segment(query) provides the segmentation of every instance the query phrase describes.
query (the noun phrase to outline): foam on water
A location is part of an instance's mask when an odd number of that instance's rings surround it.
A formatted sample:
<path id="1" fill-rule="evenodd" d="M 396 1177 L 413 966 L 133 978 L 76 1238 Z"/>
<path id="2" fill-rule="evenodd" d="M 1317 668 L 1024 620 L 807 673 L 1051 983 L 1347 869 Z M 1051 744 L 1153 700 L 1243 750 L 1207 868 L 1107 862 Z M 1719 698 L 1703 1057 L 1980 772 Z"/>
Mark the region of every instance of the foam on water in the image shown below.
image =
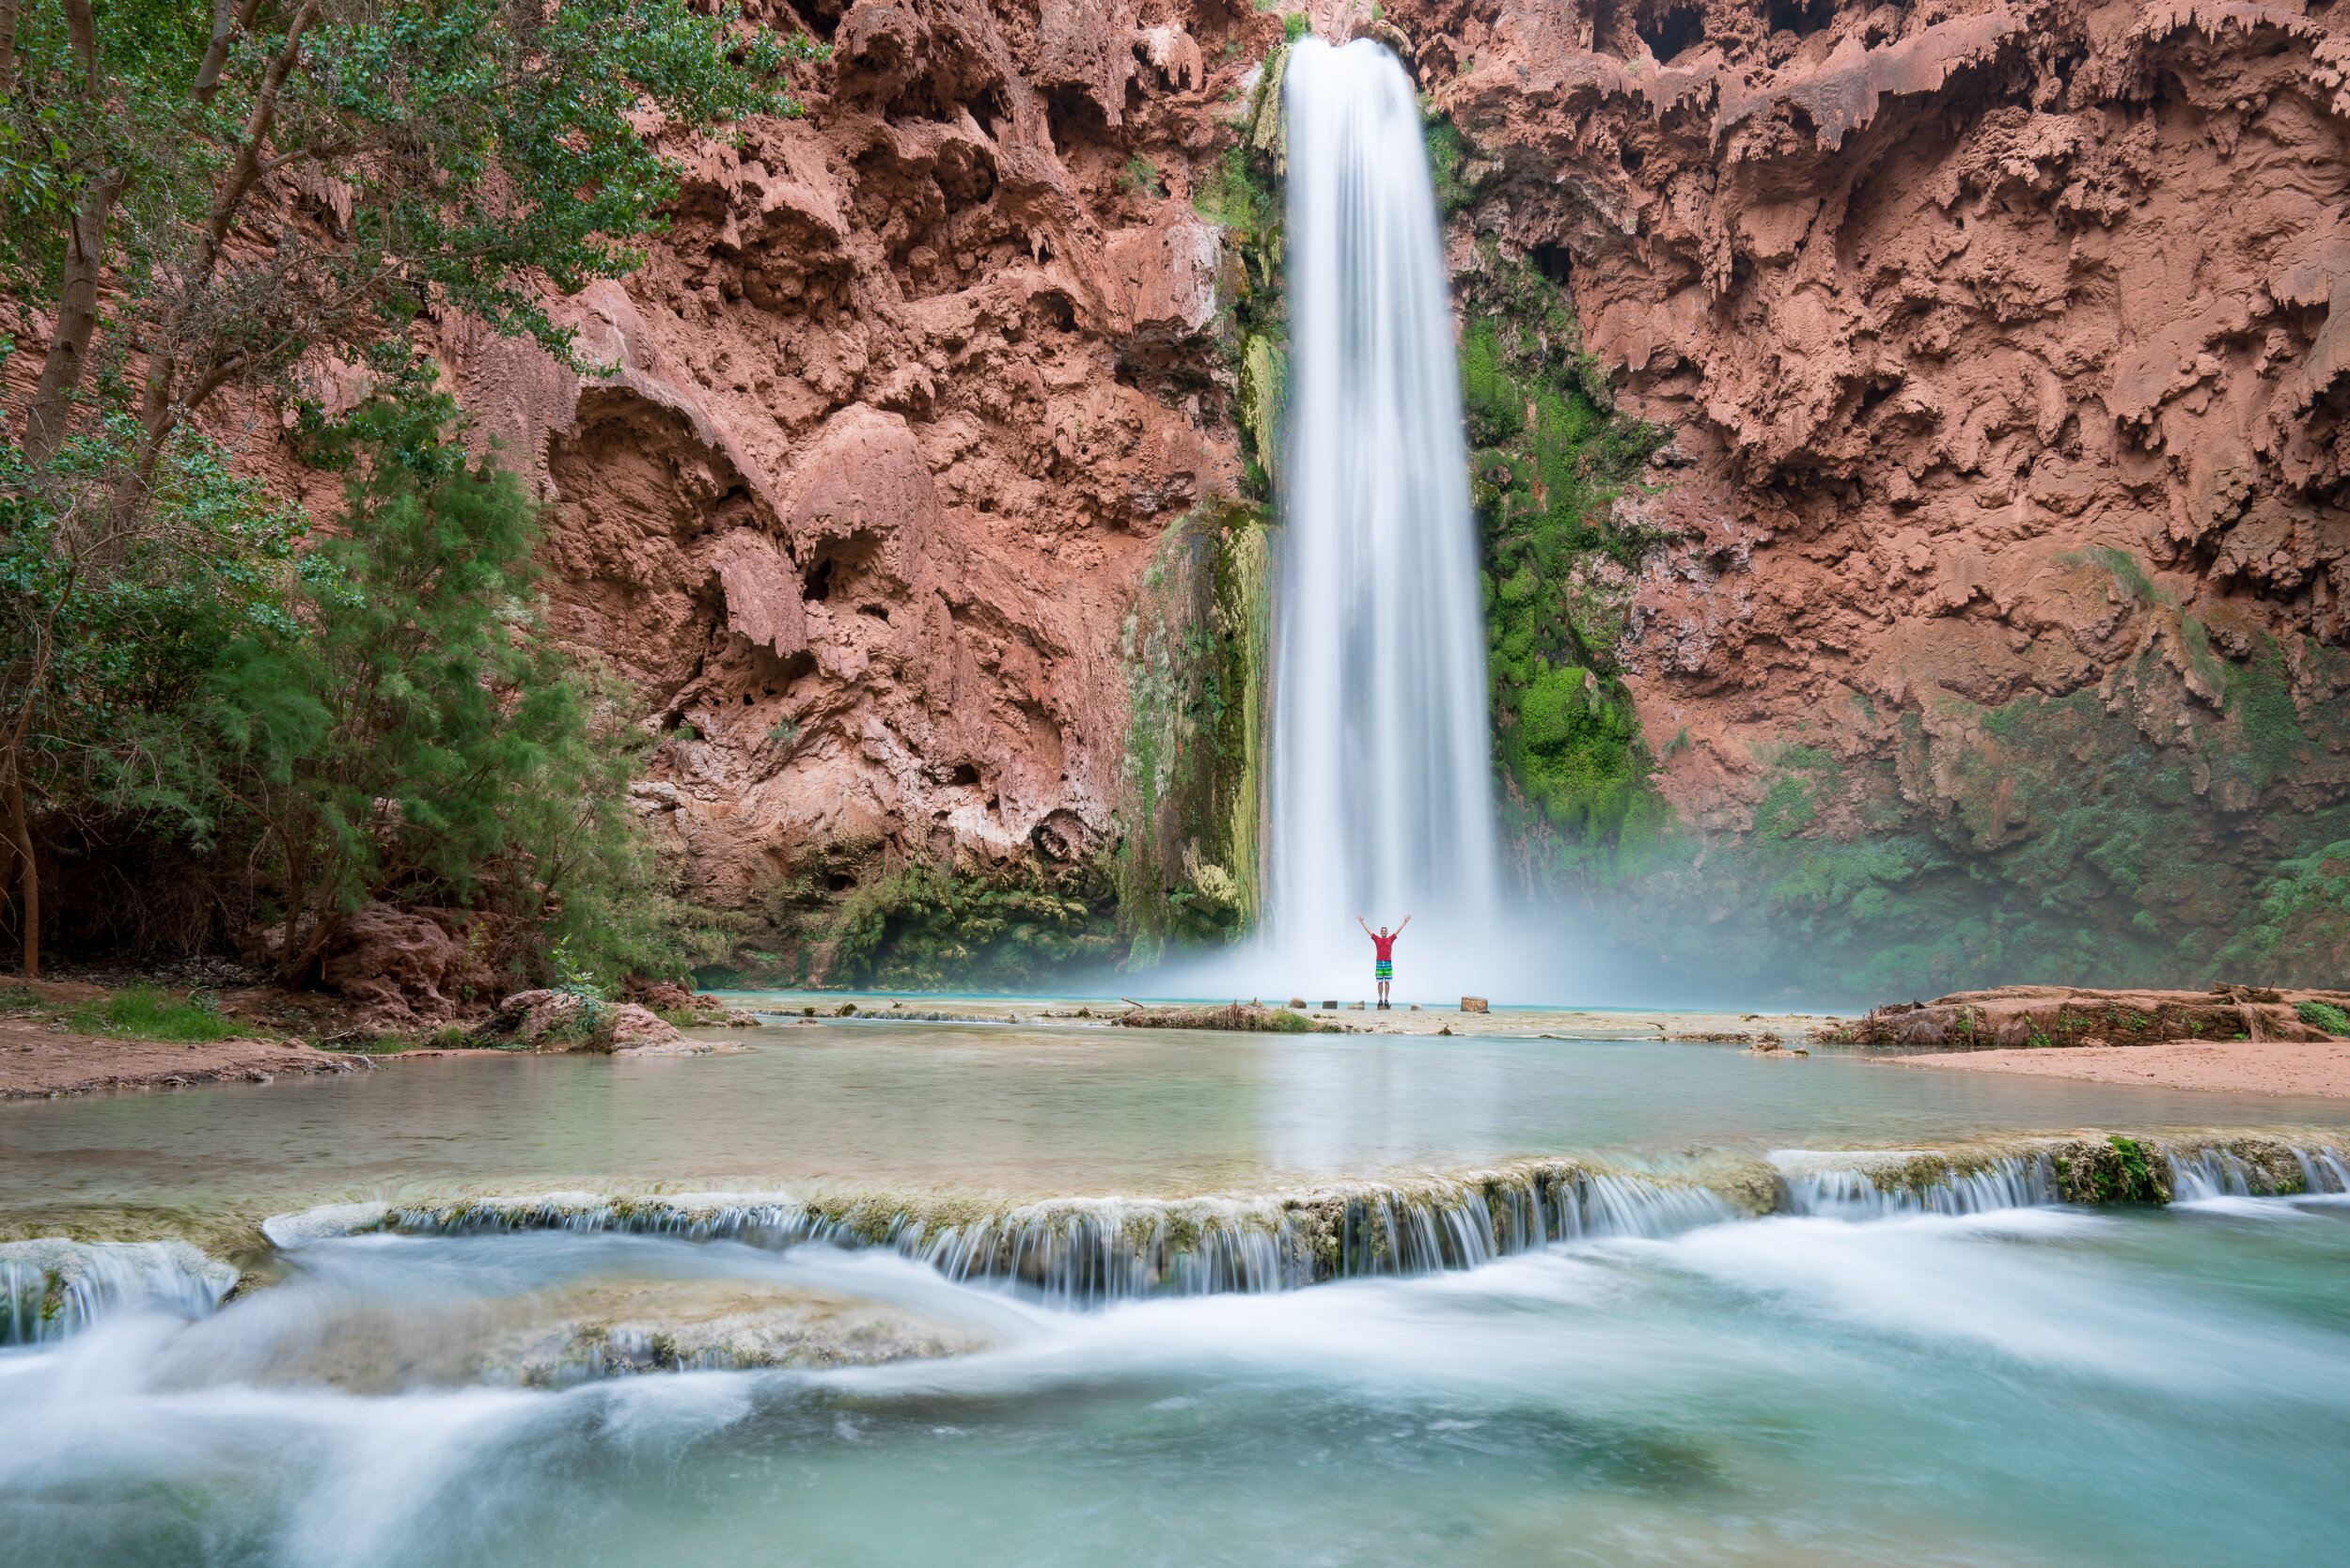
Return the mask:
<path id="1" fill-rule="evenodd" d="M 1469 1271 L 1351 1278 L 1313 1290 L 1131 1299 L 1089 1311 L 1024 1306 L 1028 1330 L 985 1355 L 856 1369 L 642 1378 L 550 1392 L 471 1388 L 373 1397 L 187 1378 L 195 1336 L 272 1338 L 262 1291 L 196 1325 L 132 1311 L 63 1343 L 16 1353 L 0 1435 L 0 1536 L 38 1561 L 263 1561 L 296 1568 L 731 1561 L 1196 1564 L 1294 1556 L 1335 1564 L 1464 1562 L 1717 1564 L 2302 1562 L 2326 1560 L 2350 1516 L 2335 1467 L 2350 1428 L 2350 1342 L 2325 1283 L 2350 1264 L 2350 1228 L 2183 1225 L 2144 1208 L 2106 1215 L 2043 1206 L 1967 1215 L 1912 1213 L 1864 1221 L 1805 1215 L 1553 1244 Z M 557 1232 L 311 1239 L 293 1254 L 335 1290 L 444 1289 L 475 1271 L 495 1291 L 576 1266 L 788 1267 L 797 1259 L 682 1237 Z M 953 1285 L 893 1252 L 871 1247 L 824 1266 L 930 1279 L 980 1309 L 1005 1301 L 995 1285 Z"/>

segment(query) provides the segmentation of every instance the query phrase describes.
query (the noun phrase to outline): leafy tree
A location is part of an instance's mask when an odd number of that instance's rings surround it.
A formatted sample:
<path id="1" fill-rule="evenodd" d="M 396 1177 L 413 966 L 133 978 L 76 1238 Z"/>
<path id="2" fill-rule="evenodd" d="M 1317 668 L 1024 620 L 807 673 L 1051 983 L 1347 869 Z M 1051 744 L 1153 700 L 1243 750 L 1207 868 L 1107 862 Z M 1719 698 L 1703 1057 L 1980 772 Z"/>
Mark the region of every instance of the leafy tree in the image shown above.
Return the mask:
<path id="1" fill-rule="evenodd" d="M 26 970 L 39 973 L 39 888 L 24 803 L 26 782 L 61 810 L 161 815 L 180 830 L 203 839 L 214 828 L 208 763 L 196 736 L 213 671 L 231 648 L 258 634 L 290 635 L 293 557 L 307 526 L 298 510 L 231 473 L 217 444 L 190 439 L 169 453 L 157 477 L 153 523 L 102 567 L 74 541 L 73 517 L 45 505 L 20 452 L 0 447 L 0 604 L 8 639 L 12 776 L 0 839 L 0 887 L 22 868 Z M 62 443 L 53 465 L 69 481 L 105 468 L 119 447 L 104 430 Z"/>
<path id="2" fill-rule="evenodd" d="M 306 978 L 352 912 L 368 899 L 393 892 L 490 910 L 510 927 L 561 926 L 566 896 L 577 887 L 593 900 L 616 883 L 634 889 L 648 873 L 626 797 L 636 740 L 608 687 L 552 643 L 531 593 L 539 511 L 516 478 L 442 436 L 459 416 L 453 400 L 411 387 L 313 430 L 320 456 L 351 471 L 337 530 L 302 557 L 294 631 L 262 627 L 224 657 L 213 680 L 227 755 L 222 788 L 258 819 L 285 904 L 279 968 L 288 983 Z M 573 935 L 585 953 L 610 946 L 592 929 Z"/>
<path id="3" fill-rule="evenodd" d="M 168 541 L 212 526 L 177 519 L 175 450 L 226 394 L 251 412 L 296 399 L 304 371 L 401 348 L 420 312 L 462 312 L 568 356 L 569 337 L 543 309 L 542 295 L 628 270 L 676 181 L 671 142 L 754 114 L 796 114 L 783 73 L 819 47 L 746 25 L 730 5 L 703 15 L 676 0 L 0 0 L 0 287 L 21 304 L 45 299 L 52 327 L 18 449 L 4 471 L 10 571 L 0 652 L 0 824 L 24 870 L 27 972 L 38 972 L 39 890 L 24 796 L 64 808 L 70 781 L 55 759 L 115 745 L 118 731 L 84 729 L 62 687 L 74 641 L 109 613 L 78 601 L 164 590 L 183 552 Z M 274 544 L 256 541 L 247 564 L 267 568 Z"/>

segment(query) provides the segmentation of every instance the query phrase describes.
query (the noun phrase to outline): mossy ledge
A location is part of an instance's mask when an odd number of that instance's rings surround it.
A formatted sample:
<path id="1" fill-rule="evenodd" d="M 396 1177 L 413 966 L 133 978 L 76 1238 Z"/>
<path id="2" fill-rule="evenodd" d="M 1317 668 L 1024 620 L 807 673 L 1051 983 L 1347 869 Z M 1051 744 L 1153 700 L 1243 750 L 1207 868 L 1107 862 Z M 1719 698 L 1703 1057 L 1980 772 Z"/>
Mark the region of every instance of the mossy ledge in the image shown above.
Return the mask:
<path id="1" fill-rule="evenodd" d="M 959 1279 L 1017 1282 L 1073 1304 L 1134 1296 L 1290 1289 L 1339 1278 L 1464 1269 L 1555 1241 L 1619 1235 L 1658 1236 L 1736 1217 L 1872 1210 L 1954 1213 L 2041 1204 L 2169 1203 L 2182 1197 L 2350 1192 L 2350 1137 L 2316 1129 L 2178 1131 L 2085 1130 L 1973 1140 L 1931 1150 L 1784 1151 L 1765 1160 L 1722 1152 L 1668 1171 L 1637 1169 L 1583 1158 L 1526 1159 L 1471 1170 L 1319 1184 L 1285 1191 L 1189 1198 L 1062 1198 L 1013 1203 L 982 1196 L 896 1191 L 622 1196 L 583 1192 L 464 1199 L 385 1210 L 373 1225 L 400 1231 L 456 1233 L 550 1228 L 625 1231 L 786 1247 L 807 1241 L 889 1247 Z"/>
<path id="2" fill-rule="evenodd" d="M 1574 1157 L 1521 1159 L 1473 1169 L 1318 1184 L 1282 1191 L 1176 1198 L 1097 1197 L 1013 1201 L 995 1195 L 887 1188 L 798 1192 L 480 1194 L 401 1203 L 349 1202 L 273 1216 L 262 1228 L 275 1248 L 368 1231 L 471 1235 L 553 1229 L 731 1240 L 776 1249 L 810 1242 L 892 1248 L 957 1280 L 1016 1284 L 1069 1307 L 1142 1296 L 1286 1290 L 1348 1278 L 1417 1275 L 1466 1268 L 1563 1240 L 1669 1235 L 1700 1226 L 1778 1214 L 1861 1218 L 1908 1213 L 1965 1214 L 2034 1205 L 2157 1205 L 2216 1198 L 2350 1193 L 2350 1135 L 2317 1128 L 2044 1132 L 1966 1140 L 1931 1149 L 1779 1150 L 1765 1159 L 1720 1152 L 1658 1170 Z M 244 1274 L 183 1241 L 115 1243 L 48 1237 L 0 1246 L 0 1343 L 55 1339 L 133 1301 L 158 1302 L 194 1316 L 211 1310 L 236 1290 L 267 1283 L 275 1271 Z"/>

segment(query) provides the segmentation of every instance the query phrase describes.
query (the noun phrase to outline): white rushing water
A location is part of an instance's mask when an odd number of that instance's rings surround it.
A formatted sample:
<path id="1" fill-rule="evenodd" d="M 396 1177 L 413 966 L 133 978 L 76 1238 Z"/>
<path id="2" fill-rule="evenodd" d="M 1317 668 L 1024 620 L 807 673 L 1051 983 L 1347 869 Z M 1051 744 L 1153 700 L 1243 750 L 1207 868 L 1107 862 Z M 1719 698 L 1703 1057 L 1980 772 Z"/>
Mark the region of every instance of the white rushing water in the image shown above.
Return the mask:
<path id="1" fill-rule="evenodd" d="M 1368 39 L 1337 48 L 1308 39 L 1292 51 L 1286 71 L 1289 289 L 1292 327 L 1292 423 L 1273 755 L 1268 982 L 1336 996 L 1363 994 L 1372 955 L 1355 919 L 1392 926 L 1417 917 L 1398 953 L 1399 996 L 1434 996 L 1477 983 L 1496 887 L 1482 627 L 1448 285 L 1437 214 L 1412 84 L 1392 54 Z"/>

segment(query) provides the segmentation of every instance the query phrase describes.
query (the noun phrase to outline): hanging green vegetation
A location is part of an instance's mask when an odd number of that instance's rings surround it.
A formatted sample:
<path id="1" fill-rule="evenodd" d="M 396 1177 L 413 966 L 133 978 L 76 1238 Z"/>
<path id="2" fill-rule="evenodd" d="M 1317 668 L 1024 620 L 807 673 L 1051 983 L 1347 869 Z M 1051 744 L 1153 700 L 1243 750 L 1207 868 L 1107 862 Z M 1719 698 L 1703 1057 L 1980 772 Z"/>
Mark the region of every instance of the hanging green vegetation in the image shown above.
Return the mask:
<path id="1" fill-rule="evenodd" d="M 1218 285 L 1223 308 L 1216 329 L 1227 385 L 1238 405 L 1246 494 L 1259 503 L 1270 503 L 1278 490 L 1287 406 L 1287 316 L 1284 272 L 1284 207 L 1280 186 L 1284 149 L 1279 90 L 1289 45 L 1277 45 L 1265 63 L 1237 141 L 1218 158 L 1195 190 L 1194 209 L 1222 230 L 1229 261 Z"/>
<path id="2" fill-rule="evenodd" d="M 1133 964 L 1147 964 L 1167 946 L 1230 941 L 1247 930 L 1259 902 L 1271 653 L 1271 540 L 1261 512 L 1244 504 L 1209 504 L 1196 509 L 1163 536 L 1122 639 L 1130 710 L 1120 808 L 1118 864 L 1121 922 L 1134 937 Z"/>
<path id="3" fill-rule="evenodd" d="M 1665 813 L 1647 778 L 1653 765 L 1627 689 L 1614 672 L 1612 650 L 1623 634 L 1637 570 L 1661 537 L 1620 519 L 1612 503 L 1633 486 L 1665 432 L 1616 413 L 1605 380 L 1580 347 L 1579 332 L 1563 291 L 1525 262 L 1508 260 L 1488 238 L 1478 268 L 1456 278 L 1470 323 L 1460 352 L 1464 411 L 1482 555 L 1496 758 L 1506 781 L 1505 823 L 1528 872 L 1541 881 L 1570 872 L 1593 851 L 1611 849 L 1628 832 L 1653 832 Z"/>
<path id="4" fill-rule="evenodd" d="M 799 977 L 836 986 L 932 990 L 962 988 L 1013 991 L 1046 989 L 1071 966 L 1108 966 L 1123 946 L 1118 930 L 1115 894 L 1107 877 L 1092 867 L 1056 874 L 1029 865 L 991 871 L 961 870 L 916 861 L 859 887 L 848 897 L 805 953 Z"/>

